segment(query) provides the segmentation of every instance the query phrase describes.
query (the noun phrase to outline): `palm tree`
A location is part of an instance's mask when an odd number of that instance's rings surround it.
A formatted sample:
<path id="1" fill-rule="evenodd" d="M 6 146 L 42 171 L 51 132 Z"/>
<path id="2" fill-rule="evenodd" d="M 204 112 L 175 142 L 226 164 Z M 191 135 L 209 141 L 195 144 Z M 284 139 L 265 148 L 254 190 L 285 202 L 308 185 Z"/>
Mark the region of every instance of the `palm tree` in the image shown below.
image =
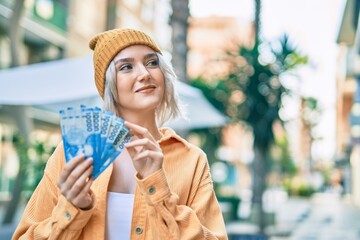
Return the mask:
<path id="1" fill-rule="evenodd" d="M 254 160 L 252 164 L 253 170 L 252 178 L 253 194 L 253 207 L 252 215 L 253 219 L 258 225 L 262 233 L 264 231 L 266 224 L 262 201 L 263 194 L 266 188 L 266 178 L 270 161 L 270 149 L 274 141 L 273 123 L 278 122 L 284 123 L 278 114 L 283 105 L 282 99 L 285 95 L 290 94 L 290 90 L 285 87 L 280 79 L 284 74 L 307 62 L 307 58 L 298 54 L 295 48 L 290 44 L 286 35 L 280 40 L 280 46 L 279 50 L 275 50 L 270 43 L 260 41 L 259 34 L 259 17 L 256 17 L 255 26 L 256 38 L 255 36 L 254 45 L 250 48 L 239 46 L 237 51 L 228 52 L 226 59 L 230 66 L 230 70 L 226 78 L 220 80 L 215 84 L 210 85 L 200 79 L 193 81 L 193 85 L 202 89 L 204 93 L 213 104 L 217 108 L 231 119 L 233 123 L 246 123 L 250 128 L 254 137 L 253 147 L 254 151 Z M 274 60 L 270 62 L 266 62 L 262 61 L 263 54 L 272 55 Z M 259 15 L 260 7 L 260 0 L 256 0 L 257 15 Z"/>

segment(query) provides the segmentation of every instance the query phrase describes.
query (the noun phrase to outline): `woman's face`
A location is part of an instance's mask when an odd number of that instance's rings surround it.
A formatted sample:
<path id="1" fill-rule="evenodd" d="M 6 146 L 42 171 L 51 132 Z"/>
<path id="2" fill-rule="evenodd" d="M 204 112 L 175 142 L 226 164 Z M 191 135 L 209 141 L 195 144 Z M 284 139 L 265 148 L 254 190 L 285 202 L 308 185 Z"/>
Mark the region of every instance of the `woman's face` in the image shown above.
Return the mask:
<path id="1" fill-rule="evenodd" d="M 116 80 L 119 106 L 122 113 L 129 111 L 140 111 L 145 112 L 153 110 L 162 102 L 164 95 L 164 76 L 161 70 L 160 70 L 158 57 L 152 49 L 143 45 L 133 45 L 122 50 L 114 59 L 116 70 Z"/>

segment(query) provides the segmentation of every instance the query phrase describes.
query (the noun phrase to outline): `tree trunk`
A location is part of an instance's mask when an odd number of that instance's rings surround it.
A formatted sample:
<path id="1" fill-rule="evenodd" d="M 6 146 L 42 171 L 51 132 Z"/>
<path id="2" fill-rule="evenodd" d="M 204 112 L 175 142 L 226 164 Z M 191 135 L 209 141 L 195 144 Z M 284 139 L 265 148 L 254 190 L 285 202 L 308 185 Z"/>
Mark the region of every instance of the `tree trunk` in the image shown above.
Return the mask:
<path id="1" fill-rule="evenodd" d="M 260 36 L 261 18 L 261 0 L 255 0 L 255 5 L 254 28 L 254 38 L 255 46 L 258 46 L 260 41 Z"/>
<path id="2" fill-rule="evenodd" d="M 189 0 L 173 0 L 171 1 L 173 12 L 170 19 L 170 23 L 172 28 L 172 48 L 173 46 L 172 55 L 172 63 L 179 80 L 187 83 L 187 66 L 186 68 L 188 50 L 187 41 L 188 19 L 190 15 L 189 8 Z"/>
<path id="3" fill-rule="evenodd" d="M 115 28 L 116 26 L 116 15 L 117 1 L 115 0 L 107 0 L 107 6 L 106 23 L 105 30 L 110 30 Z"/>
<path id="4" fill-rule="evenodd" d="M 23 38 L 21 36 L 21 31 L 20 22 L 23 12 L 23 8 L 24 0 L 16 0 L 15 4 L 14 5 L 12 15 L 10 19 L 9 35 L 10 41 L 11 61 L 11 67 L 14 67 L 19 66 L 20 62 L 19 57 L 19 52 L 21 41 Z"/>
<path id="5" fill-rule="evenodd" d="M 254 146 L 254 151 L 253 174 L 253 183 L 252 187 L 253 191 L 252 204 L 252 214 L 253 220 L 257 225 L 261 233 L 265 233 L 264 232 L 266 225 L 266 220 L 265 213 L 263 207 L 263 194 L 266 189 L 267 163 L 267 153 L 266 146 L 259 146 L 260 144 L 255 141 Z M 260 43 L 260 39 L 261 13 L 261 0 L 255 0 L 254 3 L 255 10 L 254 15 L 254 48 L 258 56 L 258 47 Z M 260 138 L 255 136 L 255 140 L 256 139 Z"/>
<path id="6" fill-rule="evenodd" d="M 267 173 L 266 168 L 267 168 L 266 153 L 265 151 L 255 146 L 254 149 L 255 157 L 254 155 L 253 170 L 253 180 L 252 184 L 253 192 L 252 202 L 253 206 L 252 209 L 252 213 L 253 221 L 257 224 L 259 228 L 261 233 L 263 233 L 266 226 L 266 221 L 265 214 L 263 210 L 263 204 L 262 197 L 263 199 L 263 194 L 266 188 L 266 177 Z"/>

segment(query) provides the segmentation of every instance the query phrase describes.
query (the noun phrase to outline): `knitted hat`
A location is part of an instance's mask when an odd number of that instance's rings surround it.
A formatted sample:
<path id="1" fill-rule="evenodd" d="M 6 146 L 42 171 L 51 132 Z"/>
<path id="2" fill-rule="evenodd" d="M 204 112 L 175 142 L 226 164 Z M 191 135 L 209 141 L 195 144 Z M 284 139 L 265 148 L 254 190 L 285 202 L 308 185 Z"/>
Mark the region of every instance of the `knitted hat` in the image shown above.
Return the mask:
<path id="1" fill-rule="evenodd" d="M 151 48 L 156 52 L 162 53 L 156 44 L 148 35 L 141 31 L 132 29 L 115 29 L 100 33 L 92 38 L 89 43 L 89 47 L 94 51 L 93 59 L 94 65 L 95 83 L 100 96 L 103 98 L 104 96 L 105 80 L 106 71 L 110 63 L 117 54 L 122 50 L 127 47 L 134 45 L 145 45 Z"/>

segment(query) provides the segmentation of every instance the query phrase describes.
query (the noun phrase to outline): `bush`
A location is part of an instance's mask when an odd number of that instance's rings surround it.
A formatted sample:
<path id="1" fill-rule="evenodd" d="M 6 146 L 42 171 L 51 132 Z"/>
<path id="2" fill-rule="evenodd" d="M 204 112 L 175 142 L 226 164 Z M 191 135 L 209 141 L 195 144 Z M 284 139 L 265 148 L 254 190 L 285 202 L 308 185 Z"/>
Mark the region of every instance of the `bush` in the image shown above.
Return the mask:
<path id="1" fill-rule="evenodd" d="M 314 193 L 317 191 L 310 185 L 303 182 L 299 182 L 296 178 L 294 179 L 288 179 L 284 180 L 283 185 L 284 188 L 290 196 L 294 196 L 309 197 Z"/>

